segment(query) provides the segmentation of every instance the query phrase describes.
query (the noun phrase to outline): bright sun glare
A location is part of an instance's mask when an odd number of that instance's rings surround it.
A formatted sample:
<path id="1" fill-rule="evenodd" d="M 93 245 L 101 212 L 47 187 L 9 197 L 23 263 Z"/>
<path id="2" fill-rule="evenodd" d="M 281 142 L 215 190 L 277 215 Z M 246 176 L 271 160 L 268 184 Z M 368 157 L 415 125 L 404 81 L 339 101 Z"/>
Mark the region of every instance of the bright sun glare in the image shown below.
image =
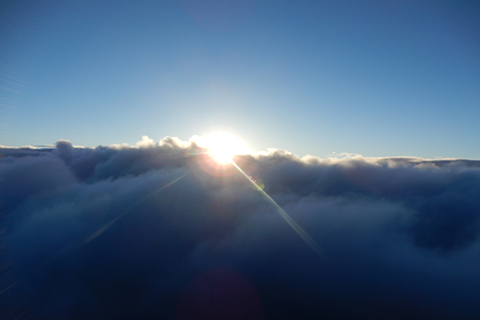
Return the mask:
<path id="1" fill-rule="evenodd" d="M 221 133 L 217 133 L 208 136 L 203 139 L 205 145 L 208 149 L 210 154 L 215 161 L 222 164 L 227 163 L 232 161 L 233 156 L 246 153 L 246 149 L 241 141 L 237 138 L 228 134 Z"/>

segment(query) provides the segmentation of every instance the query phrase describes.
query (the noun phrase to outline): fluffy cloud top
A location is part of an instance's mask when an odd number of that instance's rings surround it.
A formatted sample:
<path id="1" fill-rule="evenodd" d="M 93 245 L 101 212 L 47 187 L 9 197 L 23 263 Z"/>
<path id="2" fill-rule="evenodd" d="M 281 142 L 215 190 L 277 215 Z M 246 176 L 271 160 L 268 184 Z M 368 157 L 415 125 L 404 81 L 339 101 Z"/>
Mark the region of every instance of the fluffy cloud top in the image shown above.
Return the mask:
<path id="1" fill-rule="evenodd" d="M 480 257 L 479 225 L 480 211 L 480 162 L 461 160 L 427 160 L 412 158 L 365 158 L 358 156 L 342 159 L 299 158 L 285 151 L 271 150 L 268 154 L 238 156 L 234 161 L 249 176 L 314 239 L 323 254 L 317 255 L 282 217 L 275 206 L 233 166 L 219 169 L 194 141 L 186 142 L 167 137 L 158 143 L 146 137 L 134 147 L 124 146 L 77 148 L 67 141 L 59 141 L 53 149 L 0 148 L 0 200 L 3 248 L 0 252 L 2 272 L 0 312 L 8 318 L 63 319 L 282 319 L 474 319 L 480 312 L 478 301 Z"/>

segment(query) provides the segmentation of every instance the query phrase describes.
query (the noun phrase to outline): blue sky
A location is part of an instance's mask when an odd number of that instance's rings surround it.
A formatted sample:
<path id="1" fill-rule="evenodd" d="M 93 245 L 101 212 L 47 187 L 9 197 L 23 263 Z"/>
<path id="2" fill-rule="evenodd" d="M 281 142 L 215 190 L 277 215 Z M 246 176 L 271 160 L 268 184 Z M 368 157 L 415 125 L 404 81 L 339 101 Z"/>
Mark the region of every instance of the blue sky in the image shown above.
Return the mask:
<path id="1" fill-rule="evenodd" d="M 203 8 L 188 0 L 176 1 L 11 1 L 0 6 L 0 144 L 10 146 L 52 144 L 63 138 L 77 145 L 93 146 L 126 143 L 133 145 L 145 134 L 157 141 L 166 136 L 177 136 L 185 141 L 192 136 L 222 130 L 242 137 L 251 149 L 283 148 L 301 156 L 310 154 L 322 157 L 345 152 L 377 157 L 390 156 L 448 157 L 478 159 L 480 130 L 480 7 L 477 1 L 268 1 L 205 1 Z"/>

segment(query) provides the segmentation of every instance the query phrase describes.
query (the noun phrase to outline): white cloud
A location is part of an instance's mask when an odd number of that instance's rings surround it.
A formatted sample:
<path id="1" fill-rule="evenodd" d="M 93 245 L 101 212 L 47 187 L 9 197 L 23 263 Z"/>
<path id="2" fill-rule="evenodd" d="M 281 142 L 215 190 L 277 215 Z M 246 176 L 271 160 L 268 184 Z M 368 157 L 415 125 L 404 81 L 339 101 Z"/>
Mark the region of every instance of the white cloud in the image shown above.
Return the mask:
<path id="1" fill-rule="evenodd" d="M 137 146 L 77 148 L 67 141 L 59 141 L 54 150 L 6 148 L 0 149 L 1 208 L 3 215 L 4 243 L 8 244 L 4 256 L 14 262 L 10 268 L 17 275 L 8 291 L 8 305 L 0 305 L 4 312 L 25 304 L 36 318 L 53 318 L 59 315 L 55 306 L 62 304 L 62 318 L 82 314 L 85 318 L 120 317 L 122 313 L 136 318 L 148 310 L 148 315 L 174 318 L 184 288 L 199 275 L 222 266 L 239 272 L 249 279 L 261 298 L 266 318 L 278 318 L 278 299 L 283 300 L 282 314 L 293 317 L 300 307 L 314 318 L 350 317 L 352 312 L 360 318 L 372 318 L 378 310 L 388 317 L 401 313 L 407 318 L 431 318 L 447 314 L 447 318 L 467 318 L 480 312 L 474 297 L 478 288 L 480 207 L 480 163 L 475 161 L 451 160 L 427 160 L 416 158 L 366 158 L 359 155 L 343 158 L 298 157 L 284 150 L 272 149 L 267 153 L 241 156 L 234 159 L 247 174 L 263 182 L 265 191 L 321 246 L 326 255 L 319 258 L 278 214 L 274 206 L 240 174 L 213 175 L 201 162 L 202 150 L 193 136 L 188 142 L 167 136 L 158 143 L 144 135 Z M 318 307 L 318 300 L 331 302 L 332 309 Z M 155 304 L 161 297 L 170 303 Z M 92 234 L 99 234 L 88 242 Z"/>

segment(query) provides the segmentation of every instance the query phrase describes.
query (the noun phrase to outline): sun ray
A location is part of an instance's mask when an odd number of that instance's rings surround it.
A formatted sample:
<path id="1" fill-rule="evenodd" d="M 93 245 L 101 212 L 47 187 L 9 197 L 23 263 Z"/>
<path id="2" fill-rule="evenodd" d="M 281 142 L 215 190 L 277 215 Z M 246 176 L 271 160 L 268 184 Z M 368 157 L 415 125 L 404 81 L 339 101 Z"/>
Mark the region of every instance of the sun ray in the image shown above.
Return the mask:
<path id="1" fill-rule="evenodd" d="M 122 213 L 105 224 L 100 228 L 89 236 L 83 240 L 83 244 L 86 244 L 99 236 L 107 230 L 119 220 L 124 216 L 131 212 L 134 207 L 158 193 L 169 187 L 182 179 L 188 174 L 186 172 L 185 174 L 154 191 L 146 195 L 142 198 L 133 204 Z"/>
<path id="2" fill-rule="evenodd" d="M 291 217 L 276 201 L 272 199 L 268 193 L 264 191 L 261 187 L 256 184 L 254 180 L 250 177 L 232 160 L 231 162 L 236 169 L 254 186 L 256 190 L 260 192 L 275 208 L 280 215 L 293 229 L 305 242 L 317 255 L 324 259 L 325 259 L 325 255 L 323 251 L 315 240 L 299 225 L 294 221 Z"/>

